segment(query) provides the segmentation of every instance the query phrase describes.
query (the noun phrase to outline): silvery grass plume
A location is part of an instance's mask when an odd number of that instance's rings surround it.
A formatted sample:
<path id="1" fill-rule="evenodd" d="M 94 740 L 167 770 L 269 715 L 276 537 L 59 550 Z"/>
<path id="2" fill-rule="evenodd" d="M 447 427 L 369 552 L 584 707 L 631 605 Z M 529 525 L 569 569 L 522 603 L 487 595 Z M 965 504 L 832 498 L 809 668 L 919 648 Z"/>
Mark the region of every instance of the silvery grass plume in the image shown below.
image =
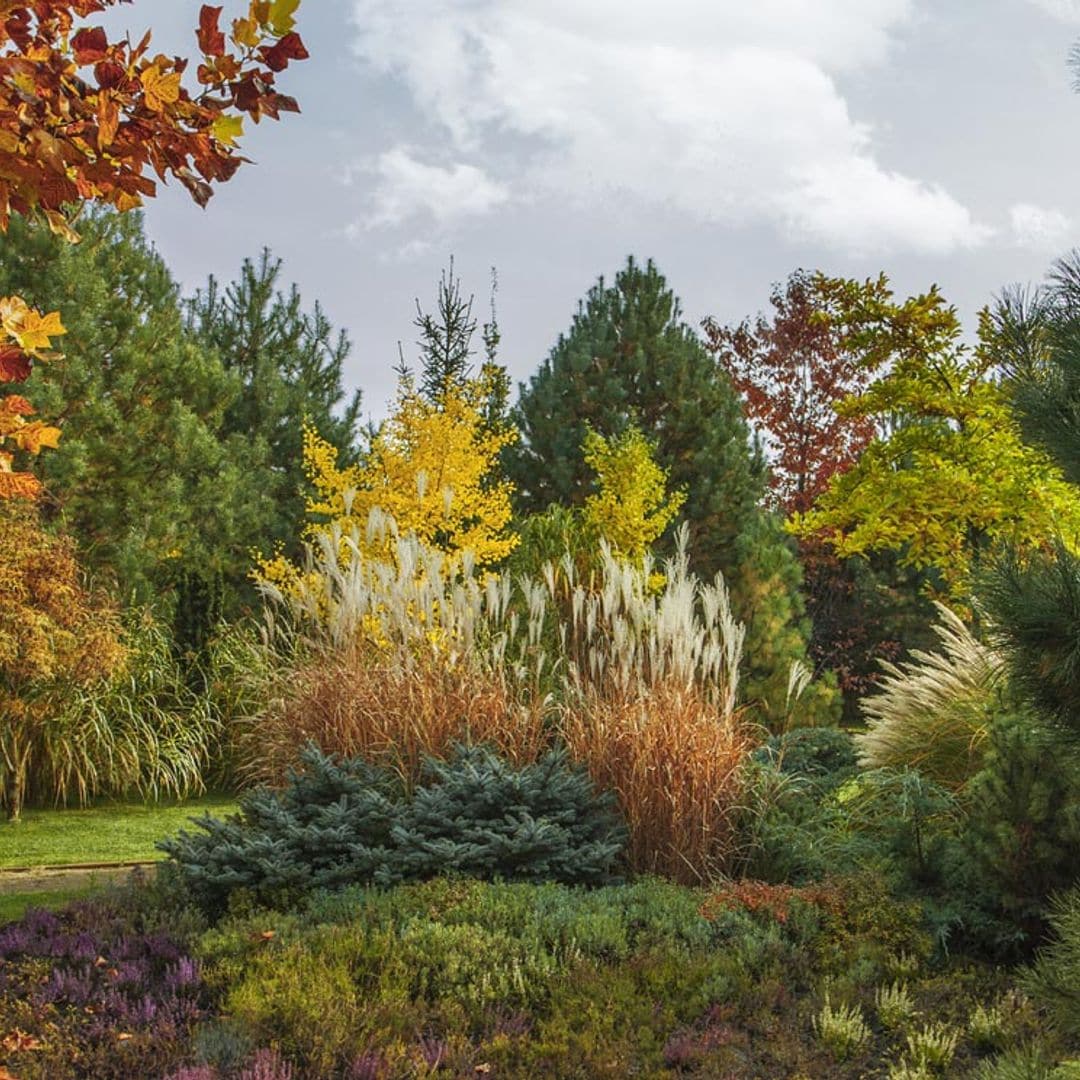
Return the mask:
<path id="1" fill-rule="evenodd" d="M 941 603 L 935 604 L 940 620 L 934 629 L 941 642 L 940 652 L 912 651 L 910 659 L 899 665 L 881 661 L 885 674 L 878 692 L 863 700 L 862 707 L 868 729 L 855 737 L 861 764 L 867 768 L 911 766 L 946 786 L 959 787 L 978 769 L 982 746 L 1002 680 L 1004 659 L 993 649 L 979 642 L 959 617 Z"/>
<path id="2" fill-rule="evenodd" d="M 690 572 L 687 551 L 688 531 L 685 525 L 679 530 L 675 555 L 664 562 L 662 578 L 655 560 L 648 556 L 638 565 L 617 560 L 606 543 L 602 544 L 599 588 L 592 588 L 574 580 L 574 565 L 567 559 L 562 568 L 571 588 L 570 616 L 560 627 L 560 640 L 566 663 L 567 688 L 580 694 L 588 690 L 624 697 L 639 697 L 660 686 L 702 693 L 724 718 L 735 715 L 745 627 L 734 618 L 724 578 L 718 573 L 711 584 L 703 582 Z M 546 576 L 547 589 L 555 598 L 555 575 L 550 569 Z"/>

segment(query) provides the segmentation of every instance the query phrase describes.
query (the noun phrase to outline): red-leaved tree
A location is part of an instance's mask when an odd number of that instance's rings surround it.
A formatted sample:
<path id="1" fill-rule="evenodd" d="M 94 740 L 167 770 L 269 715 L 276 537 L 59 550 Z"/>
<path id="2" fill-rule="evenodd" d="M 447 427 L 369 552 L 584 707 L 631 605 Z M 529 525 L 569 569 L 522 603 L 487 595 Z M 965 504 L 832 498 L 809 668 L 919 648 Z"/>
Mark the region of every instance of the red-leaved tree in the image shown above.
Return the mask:
<path id="1" fill-rule="evenodd" d="M 834 475 L 847 470 L 876 435 L 873 421 L 864 417 L 848 418 L 837 414 L 836 405 L 847 396 L 863 392 L 878 370 L 843 345 L 843 321 L 829 318 L 833 278 L 800 270 L 771 291 L 771 313 L 728 327 L 709 317 L 703 324 L 707 346 L 731 378 L 743 400 L 746 416 L 763 441 L 770 464 L 770 502 L 783 515 L 808 511 Z M 909 587 L 885 567 L 883 576 L 868 565 L 839 560 L 825 541 L 813 539 L 799 542 L 807 609 L 814 625 L 809 649 L 817 665 L 835 670 L 850 715 L 855 699 L 874 685 L 880 657 L 894 659 L 904 650 L 892 627 L 894 613 L 903 609 Z M 859 284 L 869 301 L 885 287 L 883 278 Z"/>
<path id="2" fill-rule="evenodd" d="M 843 348 L 838 330 L 824 317 L 823 275 L 799 270 L 790 275 L 785 285 L 775 285 L 769 300 L 773 310 L 771 318 L 762 315 L 734 326 L 723 326 L 710 317 L 703 322 L 707 345 L 730 376 L 742 398 L 747 418 L 763 439 L 770 464 L 770 493 L 776 507 L 786 514 L 808 510 L 833 475 L 848 468 L 876 434 L 871 420 L 838 416 L 835 405 L 848 395 L 862 392 L 870 384 L 872 373 L 859 365 L 858 358 Z"/>

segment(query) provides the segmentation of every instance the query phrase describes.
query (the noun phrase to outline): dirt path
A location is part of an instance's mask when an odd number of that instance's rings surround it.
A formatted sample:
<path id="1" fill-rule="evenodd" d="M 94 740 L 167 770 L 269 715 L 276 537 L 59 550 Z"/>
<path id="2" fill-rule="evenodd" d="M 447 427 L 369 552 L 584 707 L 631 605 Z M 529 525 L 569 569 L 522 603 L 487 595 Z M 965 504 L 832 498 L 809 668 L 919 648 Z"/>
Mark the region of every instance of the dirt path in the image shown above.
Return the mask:
<path id="1" fill-rule="evenodd" d="M 0 895 L 50 891 L 71 890 L 121 880 L 137 868 L 151 875 L 156 865 L 153 861 L 115 864 L 89 864 L 77 866 L 53 867 L 31 867 L 0 870 Z"/>

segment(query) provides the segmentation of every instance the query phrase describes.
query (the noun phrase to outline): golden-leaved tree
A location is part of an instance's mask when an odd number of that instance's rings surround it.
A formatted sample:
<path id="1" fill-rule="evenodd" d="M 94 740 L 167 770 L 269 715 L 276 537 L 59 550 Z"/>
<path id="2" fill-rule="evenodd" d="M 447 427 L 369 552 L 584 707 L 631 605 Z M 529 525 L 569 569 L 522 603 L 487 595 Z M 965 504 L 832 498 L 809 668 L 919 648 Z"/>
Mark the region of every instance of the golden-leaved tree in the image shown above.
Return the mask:
<path id="1" fill-rule="evenodd" d="M 246 119 L 256 122 L 299 110 L 295 101 L 275 90 L 275 76 L 293 62 L 309 55 L 294 27 L 299 0 L 250 0 L 246 15 L 233 19 L 229 33 L 219 27 L 223 8 L 203 4 L 196 32 L 199 58 L 195 73 L 197 88 L 185 84 L 188 59 L 151 53 L 149 32 L 134 45 L 129 37 L 111 43 L 104 29 L 76 22 L 117 5 L 123 0 L 10 0 L 0 3 L 0 230 L 5 230 L 12 214 L 40 215 L 52 230 L 75 243 L 78 208 L 88 202 L 105 204 L 124 212 L 156 194 L 156 179 L 176 178 L 204 206 L 215 183 L 229 180 L 244 160 L 236 146 Z M 30 376 L 34 362 L 52 358 L 51 340 L 64 332 L 59 314 L 34 312 L 19 297 L 0 298 L 0 383 L 20 383 Z M 0 397 L 0 498 L 33 497 L 40 489 L 35 477 L 19 468 L 18 457 L 56 444 L 61 431 L 32 416 L 25 397 Z"/>
<path id="2" fill-rule="evenodd" d="M 586 533 L 606 540 L 617 557 L 629 562 L 640 562 L 676 517 L 687 496 L 682 490 L 668 494 L 668 473 L 655 460 L 655 448 L 637 426 L 630 426 L 622 433 L 607 439 L 591 429 L 587 434 L 582 447 L 585 463 L 595 472 L 597 490 L 585 500 L 582 513 Z"/>
<path id="3" fill-rule="evenodd" d="M 315 542 L 336 526 L 346 538 L 355 533 L 365 554 L 387 558 L 393 547 L 387 534 L 369 535 L 368 526 L 373 510 L 392 517 L 399 533 L 413 533 L 424 545 L 449 555 L 452 562 L 468 550 L 479 568 L 494 566 L 507 557 L 518 542 L 511 530 L 511 485 L 499 475 L 499 453 L 517 437 L 511 429 L 490 425 L 484 413 L 490 390 L 486 377 L 463 380 L 431 398 L 418 390 L 411 375 L 401 375 L 395 411 L 379 428 L 364 459 L 354 467 L 338 468 L 338 451 L 310 427 L 305 431 L 304 463 L 315 494 L 308 500 L 308 539 Z M 283 587 L 296 580 L 297 569 L 280 556 L 258 561 L 257 578 Z"/>
<path id="4" fill-rule="evenodd" d="M 124 659 L 117 613 L 102 599 L 84 589 L 71 542 L 51 535 L 42 528 L 36 506 L 23 500 L 0 500 L 0 682 L 0 804 L 15 818 L 30 788 L 37 750 L 55 702 L 51 694 L 94 683 L 109 676 Z"/>
<path id="5" fill-rule="evenodd" d="M 884 549 L 898 550 L 902 563 L 919 568 L 932 567 L 942 576 L 942 591 L 961 604 L 967 599 L 973 566 L 992 545 L 1004 540 L 1021 550 L 1043 546 L 1059 535 L 1070 548 L 1080 547 L 1080 500 L 1046 452 L 1024 443 L 1005 388 L 995 379 L 993 352 L 984 345 L 990 328 L 985 315 L 979 330 L 984 343 L 973 349 L 962 343 L 960 321 L 936 289 L 898 303 L 887 289 L 870 292 L 858 282 L 830 279 L 829 318 L 835 319 L 846 347 L 860 356 L 865 367 L 881 374 L 866 388 L 838 405 L 841 416 L 875 418 L 887 433 L 871 442 L 851 468 L 834 478 L 809 512 L 792 516 L 791 527 L 800 537 L 821 536 L 843 557 Z"/>

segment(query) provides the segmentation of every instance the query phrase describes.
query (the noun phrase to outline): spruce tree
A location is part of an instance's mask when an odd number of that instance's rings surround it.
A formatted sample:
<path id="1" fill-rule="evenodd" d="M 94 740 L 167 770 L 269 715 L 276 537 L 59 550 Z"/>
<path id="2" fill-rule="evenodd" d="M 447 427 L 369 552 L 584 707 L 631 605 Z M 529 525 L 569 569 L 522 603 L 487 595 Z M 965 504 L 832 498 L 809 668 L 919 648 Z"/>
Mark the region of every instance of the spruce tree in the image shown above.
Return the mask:
<path id="1" fill-rule="evenodd" d="M 735 389 L 682 316 L 679 302 L 652 261 L 641 266 L 631 258 L 609 287 L 602 277 L 582 301 L 571 325 L 521 392 L 514 414 L 522 439 L 507 455 L 507 469 L 516 486 L 520 513 L 540 513 L 553 504 L 580 506 L 592 492 L 592 476 L 581 449 L 590 428 L 606 437 L 618 436 L 633 423 L 656 445 L 658 463 L 667 470 L 671 487 L 688 493 L 683 513 L 691 528 L 690 555 L 695 572 L 709 577 L 722 570 L 731 590 L 737 614 L 747 622 L 743 699 L 757 703 L 760 716 L 775 724 L 784 718 L 790 663 L 806 658 L 803 604 L 798 588 L 800 573 L 792 546 L 760 504 L 765 491 L 765 462 L 751 438 Z M 832 708 L 830 689 L 811 690 L 798 711 L 804 719 L 819 719 Z"/>

